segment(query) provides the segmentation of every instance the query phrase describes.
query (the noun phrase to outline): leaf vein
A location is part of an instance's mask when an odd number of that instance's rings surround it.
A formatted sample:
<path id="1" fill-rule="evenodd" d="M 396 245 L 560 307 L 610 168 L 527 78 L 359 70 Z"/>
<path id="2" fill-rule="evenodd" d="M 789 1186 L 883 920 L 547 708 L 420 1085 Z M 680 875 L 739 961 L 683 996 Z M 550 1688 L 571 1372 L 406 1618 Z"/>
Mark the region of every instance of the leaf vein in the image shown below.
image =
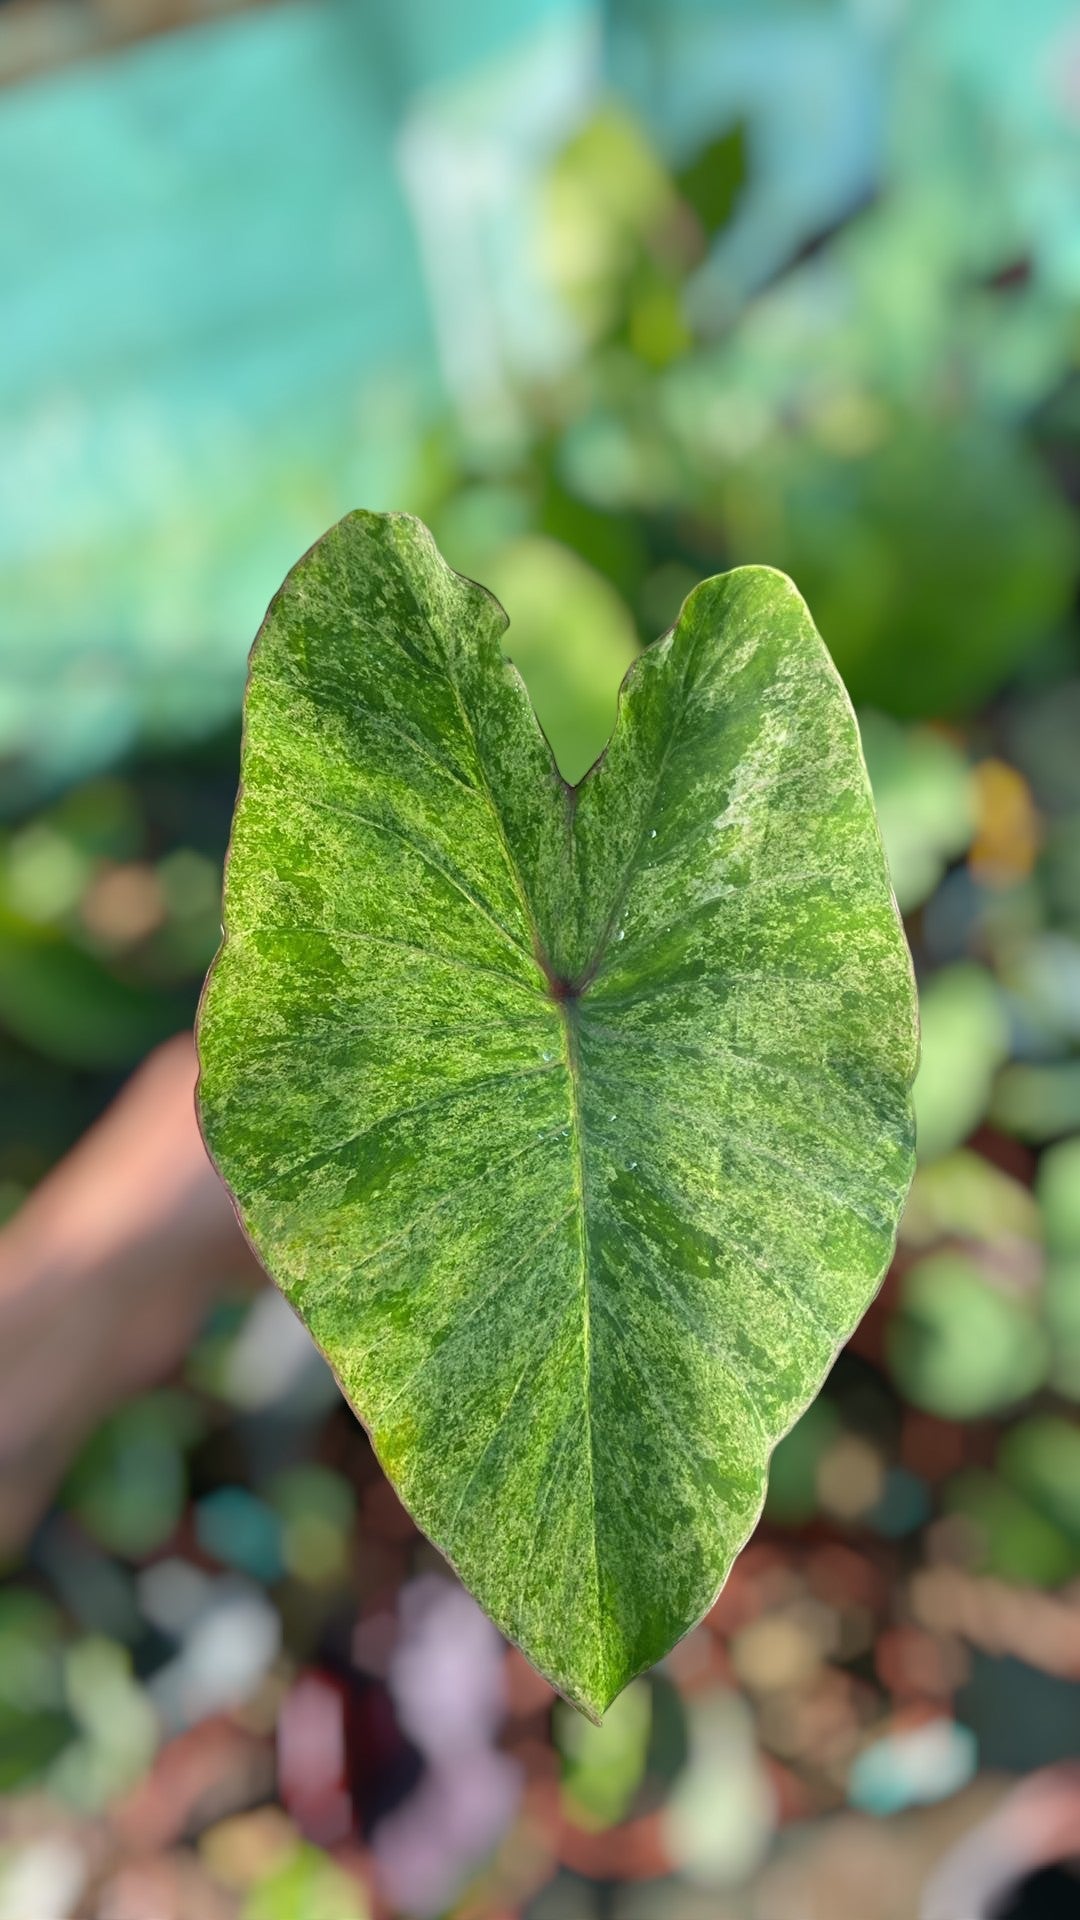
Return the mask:
<path id="1" fill-rule="evenodd" d="M 440 861 L 419 841 L 401 827 L 389 821 L 380 821 L 357 810 L 318 800 L 295 789 L 278 787 L 278 791 L 286 794 L 290 799 L 314 810 L 352 820 L 395 838 L 408 847 L 434 872 L 444 879 L 519 952 L 532 960 L 531 949 L 508 929 L 494 912 L 451 868 Z"/>
<path id="2" fill-rule="evenodd" d="M 507 1279 L 535 1254 L 537 1248 L 558 1231 L 574 1210 L 573 1203 L 543 1229 L 508 1266 L 501 1266 L 491 1284 L 480 1293 L 459 1320 L 455 1320 L 443 1339 L 431 1347 L 395 1390 L 389 1401 L 379 1411 L 379 1421 L 383 1421 L 418 1378 L 458 1340 L 461 1334 L 504 1288 Z M 365 1359 L 379 1351 L 386 1342 L 379 1342 L 366 1350 Z M 396 1336 L 396 1329 L 387 1337 L 391 1339 Z"/>
<path id="3" fill-rule="evenodd" d="M 466 961 L 459 956 L 387 935 L 377 935 L 350 929 L 316 926 L 272 926 L 259 925 L 246 929 L 231 929 L 230 940 L 234 942 L 255 937 L 281 938 L 312 937 L 390 946 L 465 972 L 490 975 L 502 979 L 523 990 L 535 992 L 534 983 L 526 981 L 504 969 L 481 962 Z"/>
<path id="4" fill-rule="evenodd" d="M 340 1153 L 383 1128 L 425 1112 L 432 1111 L 459 1098 L 486 1088 L 546 1075 L 561 1068 L 563 1062 L 554 1061 L 537 1067 L 518 1068 L 457 1083 L 422 1101 L 392 1110 L 329 1148 L 279 1169 L 251 1190 L 256 1193 L 264 1193 L 294 1174 L 314 1171 Z"/>

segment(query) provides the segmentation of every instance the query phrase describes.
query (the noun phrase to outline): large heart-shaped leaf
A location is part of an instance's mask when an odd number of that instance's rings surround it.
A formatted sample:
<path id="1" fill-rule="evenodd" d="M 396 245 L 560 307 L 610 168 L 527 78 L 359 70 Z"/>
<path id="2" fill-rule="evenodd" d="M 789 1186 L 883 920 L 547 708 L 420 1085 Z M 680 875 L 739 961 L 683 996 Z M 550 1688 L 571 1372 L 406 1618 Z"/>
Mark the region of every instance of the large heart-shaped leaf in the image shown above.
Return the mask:
<path id="1" fill-rule="evenodd" d="M 201 1016 L 201 1111 L 207 1139 L 256 1249 L 324 1350 L 404 1501 L 497 1622 L 568 1697 L 594 1715 L 707 1610 L 760 1512 L 770 1449 L 810 1399 L 879 1284 L 912 1168 L 911 1082 L 918 1048 L 912 980 L 849 702 L 801 599 L 783 575 L 752 567 L 706 581 L 688 598 L 677 626 L 632 666 L 607 752 L 574 791 L 561 780 L 518 674 L 500 653 L 505 614 L 483 590 L 451 572 L 416 519 L 355 513 L 329 532 L 287 577 L 253 650 L 242 774 L 226 888 L 226 938 L 209 980 Z"/>

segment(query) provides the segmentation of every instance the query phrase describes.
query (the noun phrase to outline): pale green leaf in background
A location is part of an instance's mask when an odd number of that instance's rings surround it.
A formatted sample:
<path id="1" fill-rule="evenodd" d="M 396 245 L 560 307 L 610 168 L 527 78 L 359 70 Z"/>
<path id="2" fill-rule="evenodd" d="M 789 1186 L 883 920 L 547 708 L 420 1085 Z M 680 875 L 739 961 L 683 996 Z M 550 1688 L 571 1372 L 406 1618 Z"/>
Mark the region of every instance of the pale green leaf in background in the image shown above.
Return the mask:
<path id="1" fill-rule="evenodd" d="M 252 1242 L 328 1357 L 402 1499 L 496 1621 L 568 1698 L 595 1716 L 707 1610 L 760 1513 L 770 1450 L 813 1396 L 884 1273 L 912 1167 L 911 1086 L 918 1044 L 913 984 L 850 704 L 801 598 L 783 575 L 754 566 L 706 581 L 688 597 L 676 627 L 630 668 L 606 753 L 574 790 L 561 778 L 519 676 L 500 651 L 507 617 L 488 593 L 451 572 L 416 519 L 356 513 L 331 530 L 294 569 L 272 605 L 252 658 L 242 775 L 226 888 L 226 938 L 206 990 L 200 1025 L 202 1125 Z"/>
<path id="2" fill-rule="evenodd" d="M 939 971 L 921 993 L 922 1054 L 915 1093 L 920 1159 L 925 1164 L 963 1143 L 983 1116 L 996 1074 L 1008 1053 L 1008 1027 L 1002 996 L 993 975 L 974 961 L 961 961 Z"/>
<path id="3" fill-rule="evenodd" d="M 1046 1334 L 1035 1313 L 1033 1301 L 1007 1279 L 992 1272 L 962 1252 L 945 1250 L 920 1260 L 903 1277 L 898 1310 L 888 1330 L 887 1351 L 891 1371 L 902 1393 L 914 1404 L 953 1422 L 984 1418 L 1014 1404 L 1036 1390 L 1045 1376 L 1048 1358 Z"/>
<path id="4" fill-rule="evenodd" d="M 530 537 L 507 543 L 489 562 L 484 581 L 515 612 L 510 652 L 528 687 L 530 698 L 564 777 L 573 783 L 581 778 L 602 749 L 613 725 L 618 686 L 639 649 L 633 623 L 626 607 L 610 583 L 567 548 L 550 539 Z"/>
<path id="5" fill-rule="evenodd" d="M 940 881 L 949 863 L 967 850 L 975 831 L 974 786 L 963 754 L 949 739 L 925 726 L 905 726 L 872 709 L 860 715 L 860 731 L 893 885 L 902 911 L 907 913 L 923 903 Z"/>
<path id="6" fill-rule="evenodd" d="M 1080 1401 L 1080 1135 L 1054 1144 L 1041 1157 L 1036 1191 L 1045 1226 L 1048 1260 L 1045 1283 L 1047 1320 L 1052 1344 L 1051 1378 L 1056 1389 L 1069 1399 Z"/>
<path id="7" fill-rule="evenodd" d="M 639 1681 L 627 1688 L 607 1714 L 601 1727 L 590 1726 L 581 1716 L 563 1705 L 554 1720 L 554 1734 L 563 1759 L 562 1800 L 575 1824 L 588 1830 L 601 1831 L 626 1818 L 645 1776 L 652 1723 L 652 1698 L 647 1681 Z"/>

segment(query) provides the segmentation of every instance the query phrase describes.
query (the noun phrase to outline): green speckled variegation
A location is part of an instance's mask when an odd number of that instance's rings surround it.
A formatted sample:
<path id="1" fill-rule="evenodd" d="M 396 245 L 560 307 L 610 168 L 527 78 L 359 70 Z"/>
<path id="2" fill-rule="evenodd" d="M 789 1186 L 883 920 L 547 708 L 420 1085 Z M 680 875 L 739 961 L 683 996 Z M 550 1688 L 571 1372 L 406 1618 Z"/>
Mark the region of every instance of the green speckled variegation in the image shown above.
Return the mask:
<path id="1" fill-rule="evenodd" d="M 771 1447 L 813 1396 L 880 1282 L 912 1168 L 911 1083 L 918 1051 L 913 986 L 849 702 L 800 597 L 783 575 L 749 567 L 703 582 L 677 623 L 628 673 L 608 750 L 575 791 L 562 782 L 518 675 L 499 650 L 506 617 L 487 593 L 449 570 L 420 522 L 357 512 L 332 529 L 293 570 L 271 608 L 252 656 L 242 774 L 226 888 L 226 934 L 201 1009 L 201 1110 L 206 1137 L 256 1249 L 327 1355 L 403 1500 L 492 1616 L 564 1694 L 594 1716 L 705 1612 L 759 1515 Z"/>

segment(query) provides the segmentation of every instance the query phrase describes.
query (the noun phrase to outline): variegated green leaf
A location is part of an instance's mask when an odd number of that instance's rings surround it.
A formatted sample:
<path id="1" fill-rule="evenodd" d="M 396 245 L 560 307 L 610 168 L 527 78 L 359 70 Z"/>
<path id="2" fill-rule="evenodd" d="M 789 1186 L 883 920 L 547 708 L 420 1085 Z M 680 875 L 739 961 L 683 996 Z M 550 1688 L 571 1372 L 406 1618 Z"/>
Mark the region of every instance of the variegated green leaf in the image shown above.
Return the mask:
<path id="1" fill-rule="evenodd" d="M 403 1500 L 497 1622 L 566 1696 L 594 1715 L 707 1610 L 759 1514 L 771 1447 L 812 1397 L 881 1280 L 912 1169 L 910 1089 L 917 1047 L 913 986 L 849 702 L 800 597 L 783 575 L 751 567 L 703 582 L 673 629 L 629 671 L 608 750 L 575 790 L 561 780 L 518 675 L 499 649 L 506 616 L 482 589 L 452 573 L 417 520 L 358 512 L 330 531 L 295 568 L 272 605 L 252 656 L 242 774 L 226 888 L 226 937 L 206 990 L 200 1025 L 203 1129 L 255 1247 L 324 1350 Z"/>

